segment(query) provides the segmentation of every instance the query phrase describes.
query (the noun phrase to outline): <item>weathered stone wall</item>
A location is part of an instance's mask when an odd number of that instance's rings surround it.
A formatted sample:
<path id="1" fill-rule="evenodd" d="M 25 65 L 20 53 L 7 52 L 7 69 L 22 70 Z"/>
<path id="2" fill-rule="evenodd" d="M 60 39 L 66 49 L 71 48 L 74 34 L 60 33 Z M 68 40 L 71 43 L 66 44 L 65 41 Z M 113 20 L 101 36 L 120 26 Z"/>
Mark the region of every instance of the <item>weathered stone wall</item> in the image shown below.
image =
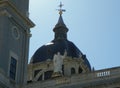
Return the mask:
<path id="1" fill-rule="evenodd" d="M 54 63 L 51 59 L 50 61 L 46 61 L 32 64 L 31 62 L 28 66 L 28 81 L 37 81 L 41 75 L 44 76 L 44 73 L 47 71 L 54 71 L 54 64 L 52 63 Z M 90 72 L 88 68 L 84 63 L 84 62 L 81 58 L 77 58 L 65 57 L 63 61 L 64 68 L 62 69 L 64 70 L 63 73 L 64 76 L 71 76 L 73 74 L 80 74 L 78 71 L 80 67 L 82 70 L 81 74 L 82 73 Z M 35 71 L 39 71 L 36 76 L 34 75 Z M 71 70 L 73 67 L 74 71 L 72 74 Z"/>
<path id="2" fill-rule="evenodd" d="M 28 56 L 29 44 L 30 32 L 30 28 L 34 26 L 34 25 L 26 15 L 22 13 L 28 11 L 28 0 L 25 0 L 23 7 L 23 2 L 24 0 L 14 0 L 15 2 L 19 3 L 19 5 L 14 3 L 14 4 L 11 2 L 12 0 L 0 0 L 0 68 L 3 72 L 4 73 L 0 73 L 2 78 L 0 78 L 0 82 L 5 84 L 2 85 L 6 85 L 8 84 L 9 88 L 16 88 L 20 87 L 17 85 L 21 85 L 20 86 L 26 83 L 27 77 L 26 78 L 27 72 Z M 12 72 L 10 73 L 11 69 L 12 71 L 14 70 L 10 68 L 12 61 L 11 63 L 11 58 L 14 58 L 16 62 L 14 63 L 16 63 L 14 71 L 14 75 Z M 9 75 L 11 74 L 15 76 L 14 78 L 13 78 Z M 6 80 L 2 80 L 4 79 L 8 79 L 8 81 Z M 17 7 L 22 6 L 19 8 Z M 5 86 L 4 88 L 6 88 Z M 1 85 L 3 84 L 0 84 Z"/>
<path id="3" fill-rule="evenodd" d="M 75 75 L 68 77 L 61 77 L 57 78 L 44 81 L 39 81 L 30 83 L 25 87 L 28 88 L 40 88 L 38 87 L 43 88 L 120 88 L 120 67 L 114 67 L 116 68 L 105 69 L 92 72 L 86 73 Z"/>

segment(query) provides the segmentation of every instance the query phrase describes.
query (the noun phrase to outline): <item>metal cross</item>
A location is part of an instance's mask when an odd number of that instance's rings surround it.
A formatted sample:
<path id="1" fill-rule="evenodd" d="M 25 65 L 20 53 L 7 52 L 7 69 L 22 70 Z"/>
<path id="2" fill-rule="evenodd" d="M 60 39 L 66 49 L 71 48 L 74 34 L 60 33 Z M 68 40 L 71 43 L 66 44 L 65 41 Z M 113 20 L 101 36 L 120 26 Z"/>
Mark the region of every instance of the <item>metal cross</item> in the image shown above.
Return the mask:
<path id="1" fill-rule="evenodd" d="M 60 15 L 63 15 L 61 14 L 67 10 L 61 8 L 65 5 L 63 5 L 61 1 L 59 6 L 60 8 L 61 9 L 58 9 Z"/>

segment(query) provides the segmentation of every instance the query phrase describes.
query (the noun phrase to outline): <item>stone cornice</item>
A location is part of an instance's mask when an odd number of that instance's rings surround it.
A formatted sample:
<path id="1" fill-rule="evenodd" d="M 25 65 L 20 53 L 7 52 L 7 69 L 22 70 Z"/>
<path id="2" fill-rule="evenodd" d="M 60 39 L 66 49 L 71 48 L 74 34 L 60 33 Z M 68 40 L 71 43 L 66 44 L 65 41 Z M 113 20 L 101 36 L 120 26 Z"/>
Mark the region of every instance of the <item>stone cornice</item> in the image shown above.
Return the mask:
<path id="1" fill-rule="evenodd" d="M 7 7 L 5 6 L 10 7 L 8 8 L 12 10 L 12 13 L 13 11 L 15 15 L 16 14 L 26 25 L 30 27 L 30 28 L 35 26 L 35 25 L 28 17 L 24 15 L 16 8 L 14 4 L 13 4 L 8 0 L 3 0 L 5 1 L 0 1 L 0 7 Z M 9 17 L 13 16 L 6 10 L 2 10 L 2 13 L 0 10 L 0 15 L 4 15 Z"/>

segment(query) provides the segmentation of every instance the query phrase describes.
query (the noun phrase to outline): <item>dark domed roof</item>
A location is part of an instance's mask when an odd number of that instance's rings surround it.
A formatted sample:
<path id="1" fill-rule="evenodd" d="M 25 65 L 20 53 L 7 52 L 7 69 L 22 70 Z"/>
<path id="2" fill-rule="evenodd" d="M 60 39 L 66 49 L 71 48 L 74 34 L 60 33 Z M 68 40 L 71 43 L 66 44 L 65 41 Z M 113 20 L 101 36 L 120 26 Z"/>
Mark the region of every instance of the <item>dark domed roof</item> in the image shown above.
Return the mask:
<path id="1" fill-rule="evenodd" d="M 62 56 L 66 50 L 67 54 L 67 56 L 69 56 L 73 58 L 76 57 L 77 58 L 81 56 L 82 56 L 82 54 L 78 48 L 71 42 L 67 40 L 60 40 L 56 41 L 53 41 L 49 43 L 48 43 L 45 45 L 44 45 L 37 50 L 33 56 L 31 62 L 34 63 L 48 60 L 49 59 L 53 59 L 54 54 L 57 54 L 57 52 L 61 52 L 60 53 Z"/>
<path id="2" fill-rule="evenodd" d="M 84 59 L 84 63 L 90 68 L 88 69 L 91 69 L 90 65 L 86 57 L 82 53 L 71 41 L 67 40 L 67 35 L 68 29 L 64 23 L 61 14 L 58 21 L 58 22 L 54 28 L 53 30 L 55 33 L 55 35 L 54 40 L 53 40 L 49 43 L 47 43 L 47 44 L 40 47 L 34 54 L 30 62 L 31 63 L 35 63 L 42 62 L 48 60 L 52 60 L 55 53 L 56 55 L 59 51 L 61 55 L 64 55 L 65 51 L 67 52 L 67 56 L 74 58 L 77 58 L 82 57 Z"/>

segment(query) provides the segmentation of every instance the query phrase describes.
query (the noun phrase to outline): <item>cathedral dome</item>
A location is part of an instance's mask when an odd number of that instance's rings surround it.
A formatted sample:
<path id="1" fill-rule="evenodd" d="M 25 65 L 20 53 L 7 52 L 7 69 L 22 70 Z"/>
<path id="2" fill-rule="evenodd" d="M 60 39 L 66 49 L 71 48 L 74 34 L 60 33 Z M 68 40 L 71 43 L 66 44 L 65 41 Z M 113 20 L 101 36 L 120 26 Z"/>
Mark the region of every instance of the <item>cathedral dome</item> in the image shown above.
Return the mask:
<path id="1" fill-rule="evenodd" d="M 54 40 L 53 40 L 50 42 L 40 47 L 34 54 L 30 62 L 30 63 L 34 63 L 32 64 L 45 61 L 49 60 L 53 60 L 54 55 L 58 53 L 59 51 L 61 55 L 64 55 L 65 51 L 66 52 L 68 57 L 79 59 L 79 58 L 83 58 L 84 62 L 90 70 L 91 68 L 89 62 L 85 56 L 86 55 L 83 55 L 81 51 L 76 47 L 74 43 L 73 43 L 67 39 L 67 35 L 68 29 L 64 23 L 62 18 L 61 13 L 58 21 L 58 22 L 55 26 L 53 30 L 55 33 L 55 35 Z"/>
<path id="2" fill-rule="evenodd" d="M 61 40 L 53 41 L 55 40 L 51 41 L 52 42 L 45 44 L 47 45 L 44 45 L 38 49 L 35 53 L 32 58 L 31 63 L 35 63 L 48 60 L 52 60 L 55 53 L 56 55 L 59 51 L 62 56 L 65 52 L 66 51 L 67 52 L 67 56 L 74 58 L 78 58 L 83 55 L 79 49 L 70 41 L 66 40 Z"/>

